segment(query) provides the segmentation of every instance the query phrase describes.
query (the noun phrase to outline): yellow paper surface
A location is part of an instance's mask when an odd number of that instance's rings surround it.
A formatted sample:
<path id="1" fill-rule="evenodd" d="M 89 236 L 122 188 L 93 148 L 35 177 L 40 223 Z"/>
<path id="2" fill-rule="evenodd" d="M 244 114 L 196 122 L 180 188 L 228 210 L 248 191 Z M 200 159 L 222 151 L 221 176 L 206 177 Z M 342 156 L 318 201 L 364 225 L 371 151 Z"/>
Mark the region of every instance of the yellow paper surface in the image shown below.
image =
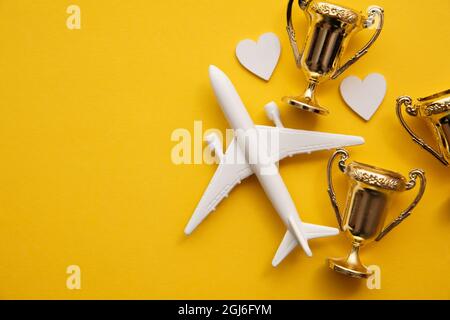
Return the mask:
<path id="1" fill-rule="evenodd" d="M 207 70 L 210 64 L 216 64 L 231 77 L 256 124 L 269 124 L 262 106 L 287 94 L 300 94 L 306 84 L 303 73 L 296 69 L 285 31 L 285 1 L 266 0 L 228 1 L 149 1 L 63 0 L 19 1 L 8 0 L 0 2 L 0 298 L 90 299 L 94 298 L 181 299 L 335 299 L 450 298 L 449 264 L 450 220 L 449 171 L 411 141 L 395 116 L 395 98 L 404 94 L 420 97 L 449 88 L 450 1 L 376 0 L 386 10 L 385 30 L 369 53 L 337 80 L 320 85 L 317 98 L 333 112 L 327 118 L 307 114 L 280 104 L 282 118 L 288 127 L 365 136 L 366 145 L 351 149 L 351 158 L 406 174 L 416 166 L 425 169 L 429 182 L 425 197 L 411 217 L 383 241 L 362 251 L 365 264 L 381 266 L 381 290 L 369 290 L 365 282 L 346 278 L 329 271 L 324 263 L 326 258 L 346 255 L 350 242 L 343 236 L 311 241 L 314 258 L 308 258 L 298 249 L 276 270 L 270 263 L 286 229 L 253 176 L 231 194 L 190 238 L 184 236 L 183 229 L 216 169 L 214 165 L 174 165 L 171 160 L 172 132 L 179 127 L 194 132 L 194 121 L 203 121 L 203 129 L 217 128 L 224 131 L 228 126 L 210 87 Z M 281 172 L 302 217 L 307 222 L 337 226 L 326 191 L 326 164 L 331 152 L 321 152 L 282 161 Z M 372 72 L 379 72 L 386 77 L 388 88 L 386 99 L 372 120 L 367 123 L 352 112 L 341 99 L 338 89 L 340 81 L 349 74 L 363 77 Z M 244 38 L 257 39 L 263 32 L 274 32 L 281 38 L 282 52 L 279 64 L 270 82 L 266 83 L 243 69 L 234 56 L 235 45 Z M 68 30 L 66 8 L 72 4 L 81 7 L 81 30 Z M 69 290 L 66 284 L 70 264 L 81 268 L 81 290 Z M 413 191 L 397 197 L 387 219 L 393 219 L 413 198 Z M 308 23 L 296 7 L 294 23 L 302 40 Z M 369 37 L 368 31 L 354 38 L 346 56 L 350 57 Z M 374 1 L 341 0 L 341 4 L 363 10 Z M 341 204 L 346 192 L 345 178 L 335 178 Z M 431 134 L 417 122 L 413 122 L 426 139 L 432 139 Z"/>

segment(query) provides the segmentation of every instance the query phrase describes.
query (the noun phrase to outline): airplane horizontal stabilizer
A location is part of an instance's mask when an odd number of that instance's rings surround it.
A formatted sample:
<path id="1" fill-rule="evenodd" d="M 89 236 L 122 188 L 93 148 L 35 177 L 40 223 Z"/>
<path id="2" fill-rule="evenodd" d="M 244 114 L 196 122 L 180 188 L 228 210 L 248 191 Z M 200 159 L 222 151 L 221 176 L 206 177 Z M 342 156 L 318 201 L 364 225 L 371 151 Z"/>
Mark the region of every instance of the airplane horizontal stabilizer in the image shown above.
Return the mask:
<path id="1" fill-rule="evenodd" d="M 293 250 L 298 244 L 298 241 L 290 231 L 287 231 L 282 241 L 272 262 L 272 265 L 275 267 L 279 265 Z M 303 229 L 306 235 L 305 237 L 307 240 L 332 236 L 339 234 L 339 230 L 335 228 L 317 225 L 307 223 L 303 223 Z"/>

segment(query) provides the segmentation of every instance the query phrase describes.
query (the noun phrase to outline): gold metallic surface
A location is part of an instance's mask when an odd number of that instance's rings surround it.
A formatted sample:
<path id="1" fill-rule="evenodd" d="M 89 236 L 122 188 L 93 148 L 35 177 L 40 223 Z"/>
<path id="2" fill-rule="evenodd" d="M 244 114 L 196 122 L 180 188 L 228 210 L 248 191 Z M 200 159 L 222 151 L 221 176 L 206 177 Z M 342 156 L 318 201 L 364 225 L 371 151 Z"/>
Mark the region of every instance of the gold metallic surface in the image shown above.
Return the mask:
<path id="1" fill-rule="evenodd" d="M 318 84 L 330 79 L 335 79 L 364 55 L 379 36 L 383 27 L 384 19 L 383 9 L 376 6 L 369 7 L 366 15 L 352 9 L 325 2 L 309 0 L 299 1 L 300 7 L 305 13 L 310 25 L 302 51 L 299 49 L 294 28 L 292 22 L 292 12 L 293 0 L 289 0 L 287 11 L 287 31 L 297 66 L 304 71 L 308 81 L 308 87 L 303 95 L 284 97 L 283 101 L 292 106 L 308 111 L 324 115 L 329 114 L 328 110 L 319 104 L 315 97 L 315 91 Z M 378 20 L 374 34 L 367 44 L 345 63 L 341 64 L 342 57 L 347 48 L 352 35 L 362 30 L 371 27 L 375 22 L 377 16 Z"/>
<path id="2" fill-rule="evenodd" d="M 418 169 L 412 170 L 409 175 L 409 181 L 399 173 L 356 162 L 346 165 L 349 155 L 347 151 L 340 149 L 333 154 L 328 164 L 328 192 L 333 207 L 335 211 L 340 230 L 352 239 L 352 248 L 350 253 L 346 258 L 332 259 L 327 260 L 330 268 L 337 272 L 356 278 L 367 278 L 371 274 L 361 261 L 359 256 L 360 248 L 369 243 L 379 241 L 410 215 L 412 211 L 421 200 L 426 188 L 426 180 L 424 172 Z M 395 220 L 385 227 L 389 204 L 396 194 L 415 188 L 418 177 L 421 182 L 418 194 L 410 205 Z M 339 169 L 349 178 L 349 188 L 345 210 L 342 214 L 337 202 L 332 179 L 332 168 L 335 161 L 339 157 Z"/>
<path id="3" fill-rule="evenodd" d="M 448 166 L 450 162 L 450 89 L 424 98 L 419 98 L 414 103 L 412 98 L 407 96 L 403 96 L 397 99 L 397 103 L 396 107 L 397 115 L 402 125 L 410 135 L 416 143 L 429 152 L 445 165 Z M 413 130 L 409 127 L 404 118 L 402 112 L 402 107 L 404 104 L 406 111 L 410 116 L 419 117 L 425 121 L 432 130 L 438 150 L 437 150 L 429 145 L 421 138 L 415 134 Z"/>

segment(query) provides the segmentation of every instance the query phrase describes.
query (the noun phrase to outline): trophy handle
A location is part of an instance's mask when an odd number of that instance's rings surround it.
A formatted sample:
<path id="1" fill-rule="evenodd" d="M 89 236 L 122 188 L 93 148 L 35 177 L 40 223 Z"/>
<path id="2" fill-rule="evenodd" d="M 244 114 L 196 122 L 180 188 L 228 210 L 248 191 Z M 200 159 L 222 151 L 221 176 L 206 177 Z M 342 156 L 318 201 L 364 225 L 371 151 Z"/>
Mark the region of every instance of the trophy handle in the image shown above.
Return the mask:
<path id="1" fill-rule="evenodd" d="M 334 190 L 332 176 L 332 170 L 334 162 L 339 155 L 341 157 L 338 164 L 341 171 L 345 173 L 345 161 L 350 157 L 347 151 L 343 149 L 337 149 L 330 159 L 328 163 L 327 171 L 328 181 L 328 192 L 333 208 L 335 212 L 339 227 L 342 232 L 343 230 L 343 218 L 338 205 L 336 197 L 336 194 Z"/>
<path id="2" fill-rule="evenodd" d="M 402 109 L 402 105 L 406 105 L 406 111 L 409 115 L 413 117 L 417 116 L 417 109 L 412 104 L 412 98 L 407 96 L 403 96 L 397 99 L 397 117 L 399 118 L 402 125 L 412 138 L 414 142 L 421 146 L 424 149 L 430 153 L 441 162 L 446 166 L 449 164 L 447 160 L 445 160 L 444 156 L 435 150 L 418 136 L 414 132 L 408 125 L 403 117 Z"/>
<path id="3" fill-rule="evenodd" d="M 289 0 L 287 8 L 287 25 L 286 29 L 288 34 L 289 39 L 293 52 L 296 62 L 297 67 L 301 69 L 301 61 L 303 53 L 299 50 L 296 38 L 295 30 L 292 23 L 292 8 L 294 1 L 295 0 Z M 301 9 L 305 9 L 307 5 L 307 2 L 299 0 L 299 4 L 301 8 Z"/>
<path id="4" fill-rule="evenodd" d="M 424 171 L 419 169 L 414 169 L 416 170 L 411 171 L 409 175 L 411 180 L 407 183 L 407 190 L 412 190 L 416 186 L 416 182 L 417 178 L 420 178 L 421 184 L 417 195 L 414 200 L 405 211 L 404 211 L 388 226 L 382 231 L 376 239 L 377 242 L 381 240 L 404 220 L 411 215 L 411 213 L 418 204 L 422 198 L 425 191 L 426 185 L 426 179 Z"/>
<path id="5" fill-rule="evenodd" d="M 341 74 L 368 52 L 369 48 L 372 46 L 379 36 L 383 28 L 384 22 L 384 12 L 382 8 L 377 6 L 370 6 L 368 9 L 368 17 L 364 24 L 364 28 L 368 28 L 373 24 L 375 20 L 375 16 L 379 17 L 378 25 L 373 36 L 365 46 L 359 51 L 354 56 L 335 72 L 331 78 L 333 80 L 340 76 Z"/>

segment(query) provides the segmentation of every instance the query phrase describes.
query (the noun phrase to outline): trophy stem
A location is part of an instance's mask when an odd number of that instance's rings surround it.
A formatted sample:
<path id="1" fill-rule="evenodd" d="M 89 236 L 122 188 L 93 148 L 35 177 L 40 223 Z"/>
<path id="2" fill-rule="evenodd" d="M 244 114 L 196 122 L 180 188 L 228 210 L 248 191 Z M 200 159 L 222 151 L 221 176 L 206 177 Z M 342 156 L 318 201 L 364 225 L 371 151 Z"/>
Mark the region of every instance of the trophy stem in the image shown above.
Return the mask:
<path id="1" fill-rule="evenodd" d="M 351 251 L 347 258 L 335 259 L 328 259 L 328 263 L 330 268 L 335 271 L 342 274 L 352 277 L 357 278 L 367 278 L 372 274 L 368 270 L 363 264 L 360 259 L 359 250 L 360 252 L 361 243 L 357 242 L 358 241 L 353 241 Z"/>
<path id="2" fill-rule="evenodd" d="M 304 99 L 306 99 L 310 101 L 313 101 L 317 103 L 316 99 L 315 98 L 315 92 L 317 85 L 317 83 L 313 81 L 310 81 L 306 90 L 304 94 Z"/>
<path id="3" fill-rule="evenodd" d="M 307 88 L 302 96 L 294 96 L 284 97 L 282 100 L 290 105 L 300 109 L 318 114 L 324 115 L 328 115 L 329 111 L 325 108 L 321 106 L 318 102 L 315 97 L 315 93 L 318 82 L 314 80 L 310 80 Z"/>
<path id="4" fill-rule="evenodd" d="M 360 254 L 360 244 L 356 242 L 353 242 L 351 251 L 347 258 L 347 263 L 350 265 L 362 265 L 362 261 L 361 263 L 359 252 Z"/>

